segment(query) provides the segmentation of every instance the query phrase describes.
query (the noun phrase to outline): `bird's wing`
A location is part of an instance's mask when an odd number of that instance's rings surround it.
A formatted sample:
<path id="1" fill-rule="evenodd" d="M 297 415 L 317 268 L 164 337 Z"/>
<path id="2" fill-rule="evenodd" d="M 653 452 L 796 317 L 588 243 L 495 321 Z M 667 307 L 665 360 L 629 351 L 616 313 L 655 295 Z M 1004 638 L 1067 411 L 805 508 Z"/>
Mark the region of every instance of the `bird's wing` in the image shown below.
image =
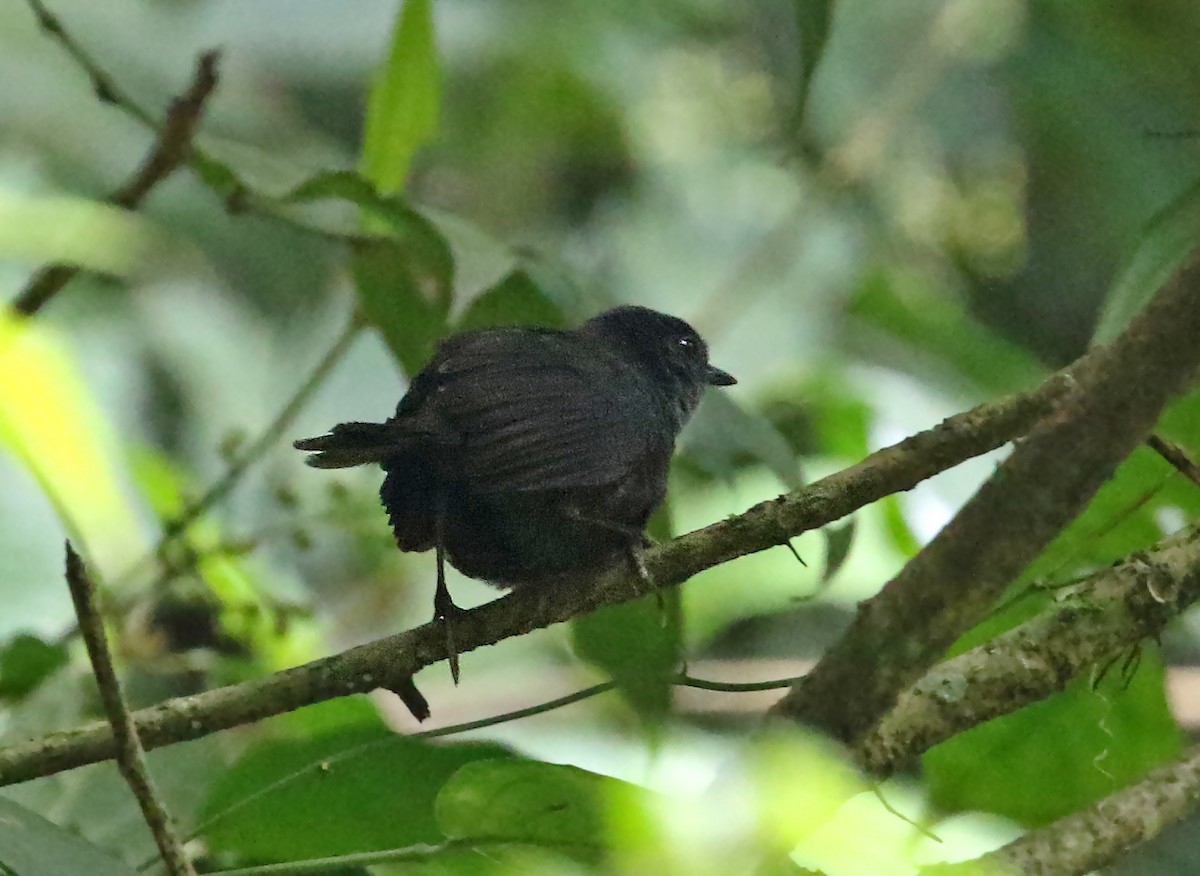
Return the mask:
<path id="1" fill-rule="evenodd" d="M 603 485 L 624 478 L 654 446 L 658 413 L 633 367 L 575 335 L 557 332 L 522 329 L 499 330 L 457 336 L 444 343 L 420 377 L 421 408 L 432 408 L 463 437 L 453 456 L 460 470 L 454 473 L 480 491 L 534 491 Z"/>

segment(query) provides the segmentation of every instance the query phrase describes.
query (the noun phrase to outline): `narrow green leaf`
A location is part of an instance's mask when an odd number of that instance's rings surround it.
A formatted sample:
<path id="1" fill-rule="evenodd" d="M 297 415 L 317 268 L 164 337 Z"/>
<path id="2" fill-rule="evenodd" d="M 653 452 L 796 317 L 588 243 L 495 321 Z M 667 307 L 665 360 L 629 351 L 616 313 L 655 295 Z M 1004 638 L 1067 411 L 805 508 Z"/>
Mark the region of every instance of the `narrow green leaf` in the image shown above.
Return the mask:
<path id="1" fill-rule="evenodd" d="M 798 127 L 803 121 L 811 89 L 812 81 L 828 40 L 833 4 L 833 0 L 794 0 L 794 6 L 801 54 L 800 63 L 800 78 L 794 114 Z"/>
<path id="2" fill-rule="evenodd" d="M 826 560 L 822 575 L 822 583 L 829 582 L 838 572 L 848 557 L 855 533 L 855 519 L 851 518 L 841 525 L 824 527 L 821 531 L 825 541 Z"/>
<path id="3" fill-rule="evenodd" d="M 415 151 L 434 134 L 437 127 L 440 90 L 431 0 L 405 0 L 395 27 L 388 57 L 378 73 L 369 98 L 362 161 L 362 172 L 382 193 L 389 194 L 402 192 Z"/>
<path id="4" fill-rule="evenodd" d="M 1107 296 L 1092 338 L 1093 345 L 1109 342 L 1120 333 L 1196 247 L 1200 237 L 1200 182 L 1190 187 L 1151 219 L 1135 250 Z"/>

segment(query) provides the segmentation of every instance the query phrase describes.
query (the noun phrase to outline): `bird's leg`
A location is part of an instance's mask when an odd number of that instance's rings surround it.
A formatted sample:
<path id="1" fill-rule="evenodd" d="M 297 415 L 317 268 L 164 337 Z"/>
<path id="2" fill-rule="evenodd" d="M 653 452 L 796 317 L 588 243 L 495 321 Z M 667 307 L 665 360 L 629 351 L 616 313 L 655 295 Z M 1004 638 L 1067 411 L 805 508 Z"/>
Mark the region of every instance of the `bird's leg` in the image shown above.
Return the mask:
<path id="1" fill-rule="evenodd" d="M 445 577 L 444 520 L 444 502 L 438 501 L 435 524 L 436 548 L 436 567 L 437 581 L 434 600 L 434 621 L 442 620 L 445 631 L 449 665 L 453 681 L 457 686 L 460 676 L 459 660 L 454 635 L 454 617 L 462 611 L 454 602 L 448 590 Z"/>
<path id="2" fill-rule="evenodd" d="M 654 590 L 660 606 L 663 606 L 663 597 L 656 587 L 655 582 L 646 565 L 641 551 L 653 543 L 641 528 L 616 522 L 593 518 L 583 514 L 577 507 L 571 506 L 566 509 L 567 516 L 574 520 L 622 535 L 625 539 L 625 547 L 626 555 L 634 571 L 647 587 Z"/>

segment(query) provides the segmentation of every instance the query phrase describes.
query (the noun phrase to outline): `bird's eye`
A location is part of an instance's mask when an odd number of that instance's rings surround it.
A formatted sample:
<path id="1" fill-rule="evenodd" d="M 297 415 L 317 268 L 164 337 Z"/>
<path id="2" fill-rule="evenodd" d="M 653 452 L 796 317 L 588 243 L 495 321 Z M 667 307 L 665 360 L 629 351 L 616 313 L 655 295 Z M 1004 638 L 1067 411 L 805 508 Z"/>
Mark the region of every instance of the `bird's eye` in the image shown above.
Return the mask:
<path id="1" fill-rule="evenodd" d="M 680 337 L 677 341 L 677 343 L 680 347 L 687 348 L 691 347 L 693 343 L 692 339 L 686 336 Z"/>

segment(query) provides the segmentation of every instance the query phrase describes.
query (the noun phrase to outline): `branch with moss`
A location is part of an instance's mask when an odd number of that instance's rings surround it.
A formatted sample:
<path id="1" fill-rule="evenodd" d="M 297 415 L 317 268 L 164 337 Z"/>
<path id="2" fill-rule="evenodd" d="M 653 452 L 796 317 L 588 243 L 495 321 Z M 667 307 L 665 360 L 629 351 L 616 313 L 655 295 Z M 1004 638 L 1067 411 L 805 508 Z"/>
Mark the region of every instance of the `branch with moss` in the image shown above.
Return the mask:
<path id="1" fill-rule="evenodd" d="M 928 478 L 1024 434 L 1053 409 L 1074 383 L 1069 372 L 1053 376 L 1034 392 L 983 406 L 950 418 L 934 428 L 878 451 L 855 465 L 800 490 L 757 505 L 745 513 L 675 539 L 646 552 L 645 560 L 657 588 L 674 586 L 706 568 L 785 543 L 788 538 L 824 526 L 890 494 L 909 489 Z M 260 679 L 168 701 L 133 714 L 144 746 L 149 749 L 185 741 L 333 698 L 399 685 L 417 671 L 448 657 L 441 628 L 433 623 Z M 652 592 L 653 588 L 621 566 L 579 586 L 548 591 L 521 590 L 464 613 L 456 622 L 457 646 L 465 652 Z M 113 757 L 113 737 L 105 724 L 99 722 L 0 750 L 0 785 L 12 784 Z"/>
<path id="2" fill-rule="evenodd" d="M 1148 436 L 1166 405 L 1190 386 L 1200 360 L 1200 255 L 1194 254 L 1111 344 L 1094 349 L 1071 370 L 1077 387 L 1029 434 L 943 530 L 875 596 L 861 604 L 849 631 L 773 709 L 775 715 L 808 724 L 852 746 L 861 741 L 895 705 L 902 692 L 914 684 L 962 634 L 979 622 L 1007 587 L 1082 510 L 1119 465 Z"/>
<path id="3" fill-rule="evenodd" d="M 1168 538 L 1150 551 L 1140 552 L 1056 594 L 1055 602 L 1039 615 L 980 646 L 938 664 L 905 692 L 881 723 L 854 747 L 854 755 L 864 769 L 880 778 L 907 767 L 924 751 L 966 730 L 1062 691 L 1069 683 L 1137 648 L 1145 639 L 1156 639 L 1170 621 L 1200 600 L 1200 528 L 1190 528 Z"/>

